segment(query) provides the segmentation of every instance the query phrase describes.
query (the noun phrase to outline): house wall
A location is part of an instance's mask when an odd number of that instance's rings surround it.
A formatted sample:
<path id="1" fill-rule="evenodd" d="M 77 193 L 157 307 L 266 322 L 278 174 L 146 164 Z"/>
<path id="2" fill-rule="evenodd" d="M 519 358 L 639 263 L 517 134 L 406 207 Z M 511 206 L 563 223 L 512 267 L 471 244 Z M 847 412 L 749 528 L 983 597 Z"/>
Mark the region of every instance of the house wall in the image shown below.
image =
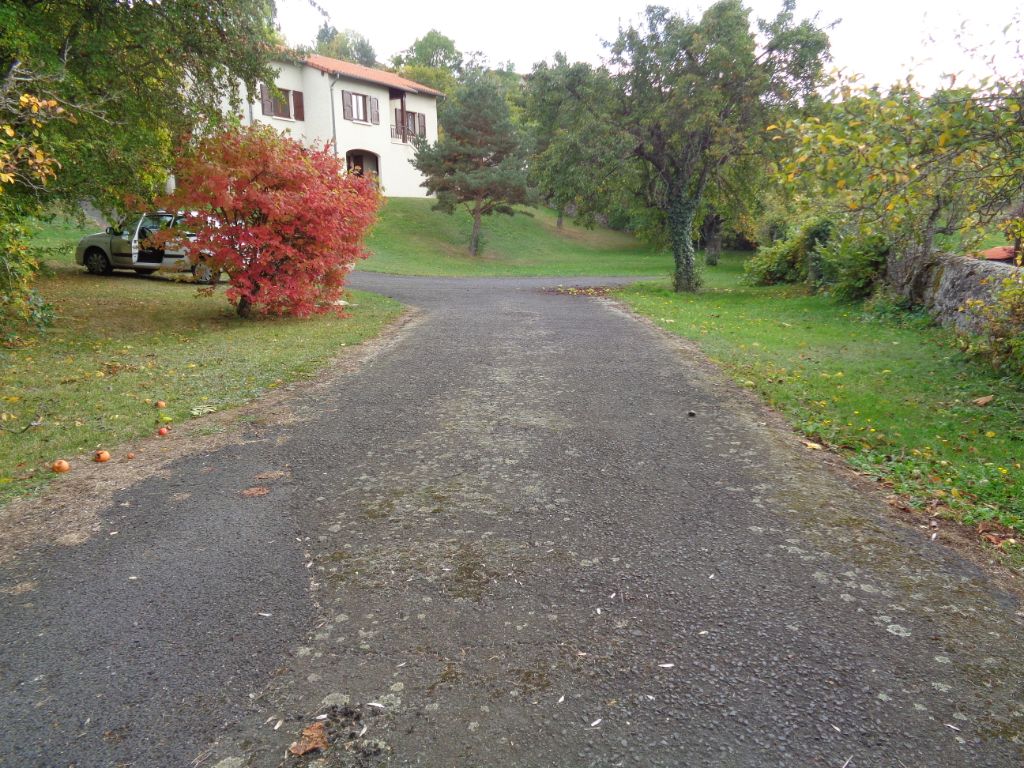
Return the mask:
<path id="1" fill-rule="evenodd" d="M 279 88 L 303 92 L 304 120 L 296 120 L 263 115 L 258 92 L 252 95 L 243 93 L 243 100 L 250 100 L 241 117 L 242 123 L 258 122 L 268 124 L 308 145 L 323 144 L 336 139 L 336 151 L 343 159 L 349 151 L 360 150 L 378 155 L 379 173 L 383 193 L 390 197 L 424 197 L 428 195 L 421 185 L 423 177 L 410 163 L 414 153 L 413 144 L 390 137 L 395 108 L 400 106 L 400 100 L 389 100 L 389 88 L 368 82 L 333 76 L 311 67 L 292 64 L 276 64 L 280 71 L 275 83 Z M 342 90 L 379 99 L 380 123 L 358 122 L 344 119 Z M 426 137 L 431 143 L 437 140 L 436 98 L 430 96 L 406 94 L 406 110 L 426 114 Z"/>

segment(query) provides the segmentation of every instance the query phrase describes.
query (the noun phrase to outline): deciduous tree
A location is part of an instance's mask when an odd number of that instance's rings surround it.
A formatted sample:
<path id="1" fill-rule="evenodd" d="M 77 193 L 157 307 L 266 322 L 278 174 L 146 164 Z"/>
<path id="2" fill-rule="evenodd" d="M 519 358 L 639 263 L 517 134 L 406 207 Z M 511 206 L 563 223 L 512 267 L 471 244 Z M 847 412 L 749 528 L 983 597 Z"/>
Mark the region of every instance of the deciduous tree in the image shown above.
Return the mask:
<path id="1" fill-rule="evenodd" d="M 964 234 L 992 222 L 1009 219 L 1007 229 L 1013 231 L 1024 195 L 1024 82 L 1006 78 L 992 78 L 982 88 L 944 88 L 926 96 L 906 82 L 887 89 L 851 87 L 847 82 L 838 85 L 828 109 L 819 117 L 772 126 L 773 133 L 790 141 L 795 148 L 783 167 L 784 181 L 812 195 L 818 209 L 853 219 L 865 234 L 879 235 L 894 243 L 931 247 L 935 234 Z"/>
<path id="2" fill-rule="evenodd" d="M 195 233 L 195 240 L 189 244 L 190 258 L 204 260 L 214 272 L 226 272 L 229 279 L 228 297 L 243 317 L 255 309 L 267 314 L 304 316 L 338 309 L 336 301 L 340 298 L 346 277 L 357 259 L 365 256 L 363 241 L 379 210 L 381 196 L 372 178 L 346 174 L 343 161 L 326 147 L 309 149 L 269 127 L 258 125 L 226 130 L 201 138 L 184 154 L 175 171 L 180 184 L 174 194 L 162 202 L 167 208 L 193 211 L 184 226 Z"/>
<path id="3" fill-rule="evenodd" d="M 454 41 L 437 30 L 431 30 L 422 37 L 415 40 L 409 48 L 393 57 L 393 64 L 397 67 L 412 65 L 443 69 L 456 73 L 461 71 L 463 63 L 463 55 L 457 48 Z"/>
<path id="4" fill-rule="evenodd" d="M 32 285 L 40 265 L 27 246 L 29 235 L 28 219 L 40 212 L 40 198 L 60 167 L 44 129 L 49 121 L 66 116 L 56 100 L 39 98 L 21 91 L 18 74 L 12 73 L 0 85 L 0 172 L 0 337 L 12 337 L 26 320 L 42 326 L 50 315 L 45 304 Z"/>
<path id="5" fill-rule="evenodd" d="M 786 0 L 783 10 L 774 20 L 758 25 L 763 39 L 760 45 L 741 0 L 719 0 L 697 20 L 675 16 L 666 8 L 649 6 L 643 26 L 623 29 L 611 47 L 611 67 L 618 94 L 610 116 L 631 138 L 633 155 L 647 166 L 650 175 L 644 191 L 650 203 L 665 213 L 675 263 L 674 284 L 677 291 L 692 291 L 700 287 L 693 246 L 694 227 L 707 187 L 731 162 L 755 149 L 774 113 L 795 104 L 815 87 L 828 49 L 827 35 L 808 20 L 794 25 L 793 0 Z"/>
<path id="6" fill-rule="evenodd" d="M 522 95 L 522 112 L 530 147 L 529 178 L 541 199 L 557 211 L 557 226 L 561 227 L 565 211 L 571 206 L 584 223 L 592 223 L 593 213 L 606 211 L 609 205 L 608 194 L 611 185 L 621 178 L 621 165 L 628 157 L 630 148 L 625 136 L 601 111 L 610 98 L 608 73 L 583 63 L 570 63 L 564 54 L 558 53 L 551 64 L 544 62 L 536 65 L 526 80 Z"/>
<path id="7" fill-rule="evenodd" d="M 221 121 L 224 102 L 238 95 L 241 82 L 252 89 L 259 80 L 273 80 L 269 63 L 277 45 L 272 0 L 220 0 L 216 2 L 121 2 L 117 0 L 11 0 L 0 5 L 0 78 L 18 77 L 20 91 L 42 99 L 55 99 L 74 119 L 50 122 L 45 129 L 62 170 L 46 188 L 44 198 L 70 201 L 72 205 L 89 198 L 108 211 L 117 207 L 125 193 L 147 194 L 162 186 L 172 160 L 175 138 L 199 124 Z"/>

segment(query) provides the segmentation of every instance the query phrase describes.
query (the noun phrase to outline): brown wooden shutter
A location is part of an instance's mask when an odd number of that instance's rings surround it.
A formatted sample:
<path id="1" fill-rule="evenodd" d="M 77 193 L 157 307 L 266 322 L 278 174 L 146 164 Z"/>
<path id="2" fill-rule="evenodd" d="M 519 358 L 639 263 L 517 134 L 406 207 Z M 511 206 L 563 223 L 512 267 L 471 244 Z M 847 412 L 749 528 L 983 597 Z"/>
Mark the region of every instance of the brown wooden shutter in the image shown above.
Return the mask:
<path id="1" fill-rule="evenodd" d="M 403 127 L 401 115 L 401 108 L 395 108 L 395 124 L 396 128 L 400 130 Z"/>
<path id="2" fill-rule="evenodd" d="M 353 120 L 353 116 L 352 93 L 348 91 L 342 90 L 343 114 L 344 119 L 349 120 Z"/>
<path id="3" fill-rule="evenodd" d="M 266 85 L 261 83 L 260 86 L 260 92 L 262 115 L 273 116 L 274 112 L 273 100 L 270 92 Z"/>
<path id="4" fill-rule="evenodd" d="M 417 113 L 417 130 L 418 136 L 422 137 L 426 137 L 426 121 L 424 113 Z"/>
<path id="5" fill-rule="evenodd" d="M 293 117 L 296 120 L 304 120 L 304 108 L 303 93 L 300 91 L 292 91 Z"/>
<path id="6" fill-rule="evenodd" d="M 370 123 L 377 125 L 380 123 L 379 106 L 379 100 L 374 97 L 370 97 Z"/>

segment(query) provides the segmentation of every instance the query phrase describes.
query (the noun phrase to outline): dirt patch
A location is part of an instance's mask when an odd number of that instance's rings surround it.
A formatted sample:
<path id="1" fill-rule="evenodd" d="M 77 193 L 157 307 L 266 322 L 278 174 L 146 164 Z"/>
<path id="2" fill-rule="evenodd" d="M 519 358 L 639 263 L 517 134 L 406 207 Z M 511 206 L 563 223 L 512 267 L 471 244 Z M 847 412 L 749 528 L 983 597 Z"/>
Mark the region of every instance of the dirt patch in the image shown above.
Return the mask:
<path id="1" fill-rule="evenodd" d="M 179 426 L 168 437 L 150 437 L 115 448 L 112 452 L 116 458 L 106 463 L 95 463 L 87 453 L 71 459 L 73 471 L 55 478 L 40 494 L 13 500 L 0 509 L 0 564 L 11 562 L 24 550 L 35 545 L 77 546 L 88 540 L 100 527 L 100 512 L 113 504 L 115 495 L 153 475 L 163 472 L 174 462 L 189 454 L 213 451 L 228 445 L 248 442 L 254 439 L 245 435 L 256 424 L 286 424 L 297 419 L 291 404 L 296 397 L 335 387 L 338 381 L 355 373 L 366 363 L 398 341 L 421 318 L 418 311 L 408 310 L 376 337 L 357 346 L 348 347 L 312 379 L 287 385 L 244 406 L 196 418 Z M 134 459 L 125 458 L 128 453 L 134 453 Z"/>

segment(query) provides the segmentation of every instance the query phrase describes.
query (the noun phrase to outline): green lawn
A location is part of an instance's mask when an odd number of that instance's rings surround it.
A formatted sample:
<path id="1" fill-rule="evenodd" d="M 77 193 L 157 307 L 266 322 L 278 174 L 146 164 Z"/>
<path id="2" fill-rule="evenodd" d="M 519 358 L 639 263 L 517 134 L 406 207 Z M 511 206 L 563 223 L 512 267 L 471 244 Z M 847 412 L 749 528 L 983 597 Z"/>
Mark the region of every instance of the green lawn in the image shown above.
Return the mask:
<path id="1" fill-rule="evenodd" d="M 373 337 L 402 311 L 396 302 L 372 294 L 352 292 L 349 318 L 323 317 L 301 320 L 239 320 L 219 289 L 215 296 L 200 296 L 192 283 L 118 273 L 108 277 L 93 277 L 73 265 L 69 249 L 80 234 L 76 227 L 60 222 L 41 237 L 43 244 L 64 249 L 48 261 L 50 272 L 37 285 L 56 311 L 56 321 L 46 332 L 26 334 L 18 346 L 0 348 L 0 494 L 0 501 L 39 487 L 49 476 L 48 463 L 99 447 L 107 448 L 154 431 L 162 414 L 177 423 L 203 411 L 226 409 L 253 399 L 268 388 L 315 373 L 344 347 Z M 17 432 L 41 415 L 42 425 Z M 168 408 L 158 412 L 151 402 L 165 400 Z"/>
<path id="2" fill-rule="evenodd" d="M 368 241 L 373 256 L 358 266 L 362 270 L 414 275 L 463 276 L 599 276 L 626 275 L 649 276 L 670 274 L 672 261 L 669 255 L 643 245 L 630 235 L 602 228 L 590 230 L 566 222 L 562 230 L 556 229 L 556 215 L 545 209 L 531 209 L 532 216 L 518 215 L 512 217 L 497 215 L 483 218 L 483 254 L 473 258 L 467 253 L 472 224 L 469 215 L 460 210 L 451 216 L 432 210 L 432 201 L 424 199 L 393 198 L 387 202 L 378 225 Z"/>
<path id="3" fill-rule="evenodd" d="M 639 283 L 619 291 L 619 297 L 669 331 L 693 340 L 741 384 L 756 390 L 811 440 L 834 447 L 859 469 L 890 481 L 895 491 L 910 498 L 916 506 L 938 509 L 969 523 L 992 519 L 1024 533 L 1024 389 L 1018 380 L 1001 377 L 985 366 L 965 359 L 954 346 L 952 333 L 929 325 L 925 318 L 866 311 L 858 306 L 838 304 L 824 296 L 811 296 L 795 286 L 754 287 L 741 284 L 742 256 L 729 253 L 718 268 L 704 270 L 708 290 L 695 296 L 671 293 L 667 282 Z M 970 401 L 991 394 L 995 399 L 984 408 Z"/>

